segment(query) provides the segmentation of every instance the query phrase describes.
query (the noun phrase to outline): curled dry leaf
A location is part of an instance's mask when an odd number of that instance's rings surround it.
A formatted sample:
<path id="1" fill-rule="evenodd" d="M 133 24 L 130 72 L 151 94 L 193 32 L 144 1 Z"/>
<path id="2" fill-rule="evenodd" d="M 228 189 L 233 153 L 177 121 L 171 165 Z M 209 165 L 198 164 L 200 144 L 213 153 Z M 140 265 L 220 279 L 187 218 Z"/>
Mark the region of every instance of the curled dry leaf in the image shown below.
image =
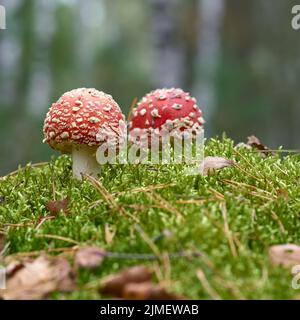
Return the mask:
<path id="1" fill-rule="evenodd" d="M 133 300 L 184 300 L 185 298 L 175 294 L 171 293 L 170 293 L 164 288 L 159 285 L 155 284 L 151 282 L 145 282 L 141 283 L 130 283 L 126 285 L 123 291 L 123 297 L 124 299 Z"/>
<path id="2" fill-rule="evenodd" d="M 20 265 L 18 267 L 12 274 L 11 271 L 6 284 L 6 289 L 0 292 L 0 297 L 7 300 L 24 300 L 41 299 L 47 297 L 50 293 L 55 291 L 68 292 L 74 290 L 75 286 L 70 264 L 67 260 L 60 258 L 49 258 L 45 256 L 41 256 L 32 261 L 27 261 Z"/>
<path id="3" fill-rule="evenodd" d="M 68 214 L 69 212 L 68 210 L 69 200 L 70 199 L 66 198 L 65 199 L 57 201 L 49 201 L 46 205 L 46 207 L 48 210 L 52 215 L 56 215 L 60 213 L 61 212 L 65 213 L 63 214 Z"/>
<path id="4" fill-rule="evenodd" d="M 300 264 L 300 246 L 298 246 L 294 244 L 284 244 L 282 245 L 275 245 L 269 248 L 269 256 L 270 260 L 273 265 L 278 266 L 289 267 L 298 264 Z"/>
<path id="5" fill-rule="evenodd" d="M 200 166 L 200 172 L 203 176 L 207 176 L 210 171 L 223 169 L 224 168 L 231 167 L 235 164 L 234 163 L 232 160 L 221 157 L 206 157 L 202 162 Z"/>
<path id="6" fill-rule="evenodd" d="M 80 249 L 76 252 L 75 259 L 75 265 L 79 268 L 86 268 L 93 269 L 99 267 L 102 263 L 105 257 L 105 250 L 102 249 L 97 247 L 86 247 Z"/>
<path id="7" fill-rule="evenodd" d="M 248 139 L 247 145 L 262 152 L 262 154 L 266 156 L 272 153 L 269 148 L 264 145 L 256 136 L 252 135 L 253 136 L 249 136 Z"/>
<path id="8" fill-rule="evenodd" d="M 106 277 L 102 282 L 101 289 L 100 287 L 100 292 L 103 294 L 109 295 L 117 297 L 122 297 L 125 286 L 130 283 L 140 283 L 150 281 L 152 276 L 152 272 L 145 266 L 136 266 L 126 269 L 120 273 L 110 276 Z"/>

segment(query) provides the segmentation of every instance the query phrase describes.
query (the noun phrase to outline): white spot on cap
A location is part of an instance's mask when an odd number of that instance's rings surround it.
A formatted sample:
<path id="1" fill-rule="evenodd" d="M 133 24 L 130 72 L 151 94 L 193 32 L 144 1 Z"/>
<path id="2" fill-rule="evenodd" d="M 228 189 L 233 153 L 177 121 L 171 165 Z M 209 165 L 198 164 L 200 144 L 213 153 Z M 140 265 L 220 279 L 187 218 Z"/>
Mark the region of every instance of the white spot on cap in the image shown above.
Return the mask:
<path id="1" fill-rule="evenodd" d="M 196 111 L 198 108 L 199 107 L 195 104 L 194 103 L 193 107 Z"/>
<path id="2" fill-rule="evenodd" d="M 49 134 L 49 138 L 51 139 L 54 138 L 55 134 L 55 132 L 51 131 Z"/>
<path id="3" fill-rule="evenodd" d="M 145 121 L 145 125 L 149 125 L 150 124 L 148 120 L 148 119 Z"/>
<path id="4" fill-rule="evenodd" d="M 81 109 L 78 107 L 74 107 L 71 109 L 75 112 L 79 111 Z"/>
<path id="5" fill-rule="evenodd" d="M 182 105 L 178 104 L 173 104 L 172 108 L 176 110 L 178 110 L 182 109 Z"/>
<path id="6" fill-rule="evenodd" d="M 98 123 L 101 121 L 99 119 L 95 117 L 91 117 L 90 119 L 89 117 L 89 122 L 94 123 Z"/>
<path id="7" fill-rule="evenodd" d="M 80 122 L 78 123 L 83 122 L 83 118 L 78 118 L 77 117 L 76 122 Z"/>
<path id="8" fill-rule="evenodd" d="M 162 101 L 167 99 L 167 96 L 165 95 L 161 95 L 158 97 L 159 98 L 157 99 Z"/>
<path id="9" fill-rule="evenodd" d="M 204 118 L 202 117 L 200 117 L 199 116 L 198 121 L 200 124 L 204 124 L 205 122 Z"/>
<path id="10" fill-rule="evenodd" d="M 68 132 L 64 132 L 59 136 L 63 139 L 68 139 L 69 137 L 69 133 Z"/>
<path id="11" fill-rule="evenodd" d="M 82 101 L 78 100 L 76 100 L 75 102 L 75 106 L 76 105 L 80 107 L 84 105 L 83 104 Z"/>
<path id="12" fill-rule="evenodd" d="M 180 99 L 181 97 L 181 93 L 175 93 L 174 97 L 172 98 Z"/>
<path id="13" fill-rule="evenodd" d="M 195 113 L 193 112 L 192 111 L 189 115 L 189 117 L 194 118 L 195 117 Z"/>
<path id="14" fill-rule="evenodd" d="M 109 112 L 112 108 L 112 106 L 105 106 L 103 109 L 104 111 Z"/>
<path id="15" fill-rule="evenodd" d="M 158 109 L 153 109 L 151 112 L 151 114 L 154 118 L 161 117 L 159 114 Z"/>
<path id="16" fill-rule="evenodd" d="M 143 116 L 145 115 L 147 111 L 146 110 L 145 108 L 144 108 L 140 110 L 140 115 Z"/>

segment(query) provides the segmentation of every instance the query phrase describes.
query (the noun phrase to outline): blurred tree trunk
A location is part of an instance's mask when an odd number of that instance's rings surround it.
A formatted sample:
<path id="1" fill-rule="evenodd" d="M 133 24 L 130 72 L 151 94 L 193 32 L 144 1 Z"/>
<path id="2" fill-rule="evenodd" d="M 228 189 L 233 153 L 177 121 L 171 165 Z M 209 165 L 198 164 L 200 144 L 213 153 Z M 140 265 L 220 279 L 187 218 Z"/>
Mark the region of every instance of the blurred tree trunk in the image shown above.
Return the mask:
<path id="1" fill-rule="evenodd" d="M 30 85 L 28 91 L 28 113 L 32 116 L 39 118 L 43 117 L 49 105 L 50 94 L 51 90 L 51 74 L 49 64 L 50 58 L 48 49 L 54 32 L 55 20 L 54 14 L 57 3 L 50 1 L 36 1 L 34 8 L 34 31 L 35 35 L 34 52 L 32 58 L 33 62 L 32 71 L 30 75 L 29 83 Z"/>
<path id="2" fill-rule="evenodd" d="M 182 86 L 183 84 L 184 70 L 184 52 L 178 36 L 178 26 L 179 16 L 181 15 L 180 4 L 180 0 L 150 0 L 152 12 L 151 17 L 152 33 L 154 38 L 155 54 L 155 60 L 153 74 L 153 82 L 154 87 L 165 87 Z"/>
<path id="3" fill-rule="evenodd" d="M 256 70 L 260 78 L 263 94 L 268 97 L 268 106 L 270 110 L 267 120 L 264 124 L 266 135 L 269 134 L 268 139 L 274 147 L 282 145 L 288 148 L 295 148 L 299 149 L 300 145 L 299 141 L 300 131 L 299 121 L 300 119 L 300 110 L 299 103 L 300 95 L 298 85 L 300 67 L 299 56 L 299 32 L 293 30 L 291 26 L 291 21 L 292 17 L 291 12 L 292 5 L 288 2 L 275 0 L 269 3 L 266 1 L 256 1 L 256 20 L 254 25 L 257 33 L 256 40 L 256 49 L 255 60 Z M 280 20 L 280 29 L 278 26 Z"/>
<path id="4" fill-rule="evenodd" d="M 35 36 L 34 23 L 35 19 L 34 14 L 35 0 L 23 0 L 20 6 L 19 6 L 16 19 L 20 19 L 19 20 L 21 26 L 20 31 L 20 40 L 21 54 L 18 63 L 17 90 L 16 88 L 17 95 L 15 97 L 15 103 L 16 111 L 24 114 L 26 111 L 27 101 L 30 84 L 30 76 L 32 71 L 33 63 Z"/>
<path id="5" fill-rule="evenodd" d="M 220 30 L 223 21 L 224 11 L 224 0 L 198 0 L 198 25 L 197 48 L 197 54 L 195 62 L 196 78 L 192 91 L 196 97 L 200 106 L 204 112 L 205 117 L 208 121 L 214 112 L 216 107 L 216 98 L 215 77 L 219 61 L 221 34 Z"/>
<path id="6" fill-rule="evenodd" d="M 20 52 L 18 44 L 19 30 L 12 26 L 7 25 L 7 29 L 5 31 L 1 31 L 0 36 L 0 91 L 1 101 L 2 107 L 8 108 L 15 103 L 14 91 L 16 91 L 16 87 L 15 78 L 18 73 L 18 66 L 17 66 L 20 56 Z M 8 15 L 7 20 L 14 16 L 18 10 L 19 3 L 13 1 L 11 2 L 4 3 L 6 10 L 6 14 Z"/>

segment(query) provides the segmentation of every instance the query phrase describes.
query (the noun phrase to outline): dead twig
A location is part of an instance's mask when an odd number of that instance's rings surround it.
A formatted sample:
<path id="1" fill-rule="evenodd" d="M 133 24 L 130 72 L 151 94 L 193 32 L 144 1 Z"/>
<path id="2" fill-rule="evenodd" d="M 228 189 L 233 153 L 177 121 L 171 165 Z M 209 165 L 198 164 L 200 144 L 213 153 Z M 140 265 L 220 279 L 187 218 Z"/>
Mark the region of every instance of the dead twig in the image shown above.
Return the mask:
<path id="1" fill-rule="evenodd" d="M 19 173 L 19 172 L 28 168 L 39 168 L 49 164 L 49 162 L 39 162 L 41 163 L 29 164 L 14 171 L 6 175 L 7 176 L 0 177 L 0 181 L 12 176 L 13 176 Z"/>
<path id="2" fill-rule="evenodd" d="M 205 274 L 202 269 L 198 269 L 196 273 L 197 277 L 201 283 L 202 286 L 209 295 L 213 300 L 222 300 L 222 299 L 218 293 L 215 290 L 209 283 L 205 275 Z"/>
<path id="3" fill-rule="evenodd" d="M 233 240 L 232 233 L 229 227 L 227 213 L 226 203 L 224 202 L 223 201 L 220 205 L 221 210 L 224 222 L 224 232 L 228 240 L 229 245 L 232 256 L 236 258 L 237 256 L 237 252 L 234 241 Z"/>
<path id="4" fill-rule="evenodd" d="M 135 222 L 139 223 L 139 220 L 134 216 L 127 212 L 125 211 L 123 207 L 119 206 L 113 197 L 103 185 L 97 180 L 93 177 L 87 174 L 83 176 L 91 183 L 104 199 L 107 204 L 112 211 L 117 211 L 124 215 L 129 217 L 135 221 Z"/>
<path id="5" fill-rule="evenodd" d="M 69 238 L 61 236 L 49 234 L 37 234 L 36 237 L 39 238 L 46 238 L 50 239 L 59 240 L 71 243 L 78 245 L 80 244 L 79 242 Z"/>

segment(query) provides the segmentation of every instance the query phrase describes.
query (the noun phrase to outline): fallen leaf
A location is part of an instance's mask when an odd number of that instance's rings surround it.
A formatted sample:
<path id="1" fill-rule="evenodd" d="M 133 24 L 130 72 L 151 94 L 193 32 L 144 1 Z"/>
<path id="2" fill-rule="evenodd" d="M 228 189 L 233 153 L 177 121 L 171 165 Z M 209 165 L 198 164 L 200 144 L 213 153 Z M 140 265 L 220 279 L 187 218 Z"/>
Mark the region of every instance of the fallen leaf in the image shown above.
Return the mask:
<path id="1" fill-rule="evenodd" d="M 75 286 L 74 279 L 73 279 L 71 266 L 67 260 L 60 258 L 50 258 L 45 256 L 41 256 L 34 260 L 25 262 L 22 267 L 18 266 L 19 269 L 12 274 L 8 279 L 6 283 L 6 289 L 0 292 L 0 297 L 6 300 L 26 300 L 41 299 L 47 297 L 50 293 L 55 291 L 68 292 L 74 290 Z"/>
<path id="2" fill-rule="evenodd" d="M 21 270 L 24 266 L 24 261 L 22 261 L 14 260 L 7 265 L 5 269 L 6 269 L 6 276 L 8 277 L 12 277 L 17 271 Z"/>
<path id="3" fill-rule="evenodd" d="M 264 145 L 256 136 L 252 135 L 253 136 L 249 136 L 248 139 L 247 145 L 262 152 L 262 154 L 266 156 L 272 153 L 269 148 Z"/>
<path id="4" fill-rule="evenodd" d="M 68 210 L 69 200 L 70 199 L 66 198 L 65 199 L 57 201 L 49 201 L 46 205 L 46 207 L 51 214 L 56 215 L 60 213 L 61 212 L 65 213 L 63 214 L 68 214 L 69 212 Z"/>
<path id="5" fill-rule="evenodd" d="M 269 257 L 272 264 L 276 266 L 290 267 L 296 264 L 300 264 L 300 246 L 298 246 L 294 244 L 285 244 L 281 245 L 275 245 L 269 248 Z"/>
<path id="6" fill-rule="evenodd" d="M 123 291 L 123 298 L 129 300 L 184 300 L 185 298 L 175 294 L 169 292 L 164 288 L 159 285 L 155 284 L 151 282 L 145 282 L 141 283 L 130 283 L 126 285 Z"/>
<path id="7" fill-rule="evenodd" d="M 130 283 L 140 283 L 150 281 L 152 276 L 152 272 L 145 266 L 141 265 L 142 266 L 135 266 L 124 270 L 120 273 L 110 276 L 106 277 L 102 282 L 100 290 L 102 294 L 110 295 L 116 297 L 122 297 L 125 286 Z"/>
<path id="8" fill-rule="evenodd" d="M 86 247 L 80 249 L 76 252 L 75 259 L 75 265 L 79 268 L 84 268 L 93 269 L 99 267 L 103 261 L 105 257 L 105 250 L 102 249 L 97 247 Z"/>
<path id="9" fill-rule="evenodd" d="M 278 189 L 277 192 L 277 196 L 280 198 L 282 198 L 286 200 L 287 202 L 289 199 L 289 194 L 287 190 L 283 189 Z"/>
<path id="10" fill-rule="evenodd" d="M 105 224 L 105 240 L 107 244 L 112 244 L 114 237 L 116 233 L 116 229 L 112 227 L 108 224 Z"/>
<path id="11" fill-rule="evenodd" d="M 221 157 L 206 157 L 202 162 L 200 166 L 200 172 L 203 176 L 207 176 L 210 171 L 217 170 L 229 167 L 231 167 L 235 164 L 234 163 L 232 160 Z"/>

